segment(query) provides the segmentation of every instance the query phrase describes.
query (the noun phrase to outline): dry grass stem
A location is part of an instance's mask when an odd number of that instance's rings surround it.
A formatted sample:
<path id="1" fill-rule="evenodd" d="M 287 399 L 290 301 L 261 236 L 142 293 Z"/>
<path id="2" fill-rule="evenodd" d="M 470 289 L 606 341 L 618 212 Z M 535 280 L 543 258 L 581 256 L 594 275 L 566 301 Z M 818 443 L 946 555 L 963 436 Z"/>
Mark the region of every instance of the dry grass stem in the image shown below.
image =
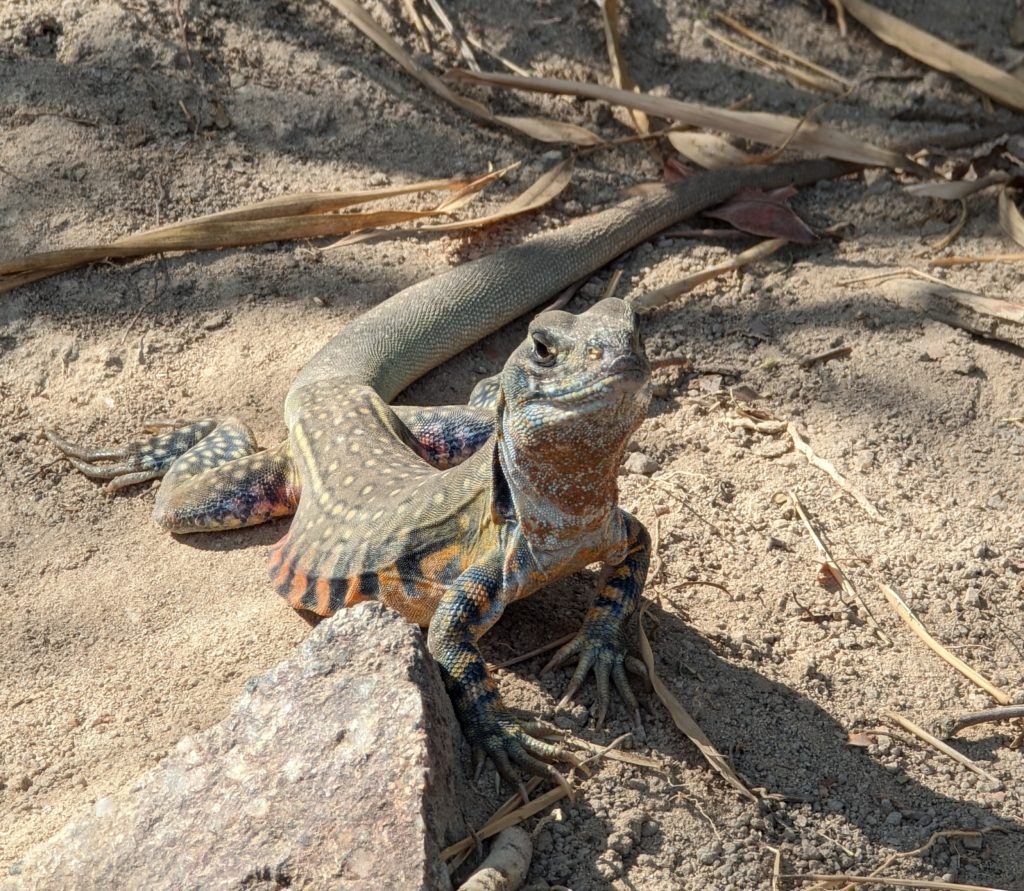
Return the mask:
<path id="1" fill-rule="evenodd" d="M 914 722 L 894 712 L 886 711 L 884 716 L 940 752 L 978 775 L 983 777 L 994 784 L 1001 785 L 999 780 L 971 759 L 951 747 Z"/>
<path id="2" fill-rule="evenodd" d="M 473 179 L 428 180 L 405 185 L 353 192 L 317 192 L 282 196 L 257 203 L 162 226 L 108 243 L 32 254 L 0 264 L 0 294 L 18 286 L 83 265 L 103 260 L 134 259 L 167 252 L 222 249 L 270 242 L 327 237 L 427 218 L 447 213 L 466 202 L 476 193 L 516 165 L 512 165 Z M 371 201 L 419 192 L 451 189 L 454 196 L 427 210 L 387 210 L 340 213 L 335 211 Z M 556 169 L 555 180 L 538 181 L 529 191 L 532 200 L 524 201 L 525 193 L 505 208 L 504 212 L 519 213 L 536 207 L 558 193 L 552 191 L 568 174 Z M 468 226 L 481 225 L 502 217 L 502 211 L 477 221 L 466 221 Z"/>
<path id="3" fill-rule="evenodd" d="M 632 295 L 628 302 L 639 311 L 649 311 L 692 290 L 703 283 L 743 268 L 776 252 L 790 242 L 783 238 L 775 238 L 760 242 L 753 247 L 734 256 L 724 263 L 706 269 L 649 292 Z"/>
<path id="4" fill-rule="evenodd" d="M 601 4 L 605 38 L 614 81 L 618 88 L 628 91 L 637 91 L 637 86 L 629 74 L 621 48 L 619 20 L 620 16 L 620 8 L 618 0 L 602 0 Z M 651 132 L 650 122 L 646 114 L 641 110 L 629 109 L 629 115 L 635 131 L 641 135 L 647 135 Z"/>
<path id="5" fill-rule="evenodd" d="M 782 57 L 834 81 L 847 89 L 853 86 L 852 82 L 835 73 L 792 51 L 773 43 L 766 38 L 749 28 L 727 14 L 716 12 L 712 14 L 716 20 L 746 37 L 753 42 L 762 46 Z"/>
<path id="6" fill-rule="evenodd" d="M 864 0 L 841 0 L 844 9 L 881 40 L 932 68 L 957 77 L 966 82 L 983 94 L 1002 104 L 1019 111 L 1024 111 L 1024 82 L 939 38 L 875 7 Z"/>
<path id="7" fill-rule="evenodd" d="M 820 533 L 815 528 L 801 502 L 792 490 L 787 490 L 786 495 L 810 535 L 813 542 L 825 567 L 846 595 L 859 603 L 865 614 L 877 637 L 884 642 L 891 645 L 893 641 L 883 630 L 868 605 L 859 594 L 838 564 Z"/>
<path id="8" fill-rule="evenodd" d="M 602 295 L 602 299 L 607 299 L 613 297 L 620 283 L 623 273 L 623 269 L 620 268 L 614 271 L 604 289 Z"/>
<path id="9" fill-rule="evenodd" d="M 442 27 L 454 42 L 460 55 L 468 66 L 473 70 L 480 70 L 479 65 L 470 47 L 467 43 L 461 28 L 457 27 L 442 5 L 439 0 L 426 0 L 427 4 Z"/>
<path id="10" fill-rule="evenodd" d="M 936 880 L 908 879 L 886 877 L 884 879 L 867 875 L 810 873 L 812 874 L 785 874 L 780 877 L 788 881 L 805 882 L 809 881 L 824 882 L 832 886 L 842 883 L 857 885 L 884 885 L 900 888 L 923 889 L 939 889 L 939 891 L 1004 891 L 1004 889 Z"/>
<path id="11" fill-rule="evenodd" d="M 637 109 L 688 125 L 725 132 L 757 142 L 774 146 L 790 145 L 808 152 L 870 166 L 882 166 L 928 173 L 925 168 L 901 154 L 850 136 L 840 130 L 801 119 L 764 112 L 747 112 L 722 109 L 593 84 L 556 78 L 524 78 L 513 75 L 456 70 L 448 73 L 445 77 L 510 89 L 579 96 Z"/>
<path id="12" fill-rule="evenodd" d="M 899 616 L 910 628 L 929 648 L 961 674 L 989 695 L 1001 705 L 1010 705 L 1012 701 L 1009 695 L 988 680 L 941 644 L 932 636 L 906 603 L 894 589 L 885 584 L 880 584 L 880 588 L 887 601 Z"/>
<path id="13" fill-rule="evenodd" d="M 505 661 L 498 663 L 491 664 L 489 667 L 496 669 L 503 669 L 523 662 L 542 654 L 558 648 L 567 643 L 576 637 L 576 633 L 570 633 L 553 641 L 551 641 L 535 649 Z"/>
<path id="14" fill-rule="evenodd" d="M 326 0 L 332 6 L 395 61 L 412 77 L 438 96 L 473 118 L 489 124 L 499 124 L 544 142 L 565 143 L 580 145 L 591 145 L 601 142 L 600 138 L 580 126 L 536 117 L 495 116 L 484 104 L 455 93 L 438 77 L 421 66 L 354 0 Z"/>
<path id="15" fill-rule="evenodd" d="M 490 214 L 472 219 L 427 225 L 419 227 L 420 231 L 449 231 L 487 226 L 539 208 L 547 204 L 563 191 L 570 182 L 574 166 L 574 158 L 570 156 L 549 168 L 533 183 L 524 191 L 507 204 Z"/>
<path id="16" fill-rule="evenodd" d="M 1006 253 L 1002 254 L 990 254 L 970 256 L 954 256 L 935 258 L 929 261 L 929 265 L 941 268 L 949 268 L 967 265 L 994 263 L 1015 263 L 1024 262 L 1024 253 Z"/>
<path id="17" fill-rule="evenodd" d="M 531 76 L 530 72 L 526 69 L 518 65 L 506 57 L 493 50 L 471 36 L 467 35 L 466 40 L 472 47 L 484 53 L 494 59 L 510 71 L 519 75 L 528 77 Z"/>
<path id="18" fill-rule="evenodd" d="M 631 734 L 626 734 L 608 745 L 601 746 L 581 738 L 569 736 L 565 741 L 575 746 L 598 756 L 661 772 L 664 772 L 664 765 L 654 759 L 628 752 L 619 751 L 614 748 Z"/>
<path id="19" fill-rule="evenodd" d="M 477 843 L 527 819 L 567 796 L 567 786 L 558 785 L 542 795 L 524 804 L 520 804 L 521 798 L 517 795 L 506 800 L 480 829 L 443 850 L 440 855 L 442 860 L 455 860 L 448 868 L 454 869 L 461 863 Z M 597 751 L 583 762 L 584 765 L 603 757 L 610 757 L 615 747 L 631 735 L 624 734 L 603 747 L 594 747 Z M 529 794 L 537 789 L 542 781 L 539 777 L 532 777 L 524 787 Z M 661 765 L 654 762 L 656 769 L 661 769 Z"/>
<path id="20" fill-rule="evenodd" d="M 355 232 L 329 245 L 328 249 L 375 241 L 382 239 L 415 235 L 427 231 L 452 231 L 477 228 L 493 224 L 538 208 L 553 200 L 566 186 L 571 179 L 574 159 L 570 157 L 549 168 L 525 190 L 499 209 L 484 216 L 402 230 L 388 230 L 372 229 Z M 464 195 L 459 194 L 443 202 L 435 209 L 435 213 L 448 213 L 466 203 Z"/>
<path id="21" fill-rule="evenodd" d="M 867 877 L 872 878 L 880 876 L 890 866 L 897 861 L 921 855 L 934 846 L 937 841 L 955 838 L 979 838 L 989 832 L 1002 830 L 990 829 L 985 829 L 980 831 L 968 830 L 949 830 L 933 832 L 927 841 L 919 847 L 908 851 L 892 853 L 877 867 L 869 873 Z M 837 891 L 851 891 L 855 884 L 848 884 Z M 880 883 L 886 883 L 887 879 L 880 879 Z M 826 886 L 816 886 L 824 888 Z"/>
<path id="22" fill-rule="evenodd" d="M 415 0 L 402 0 L 402 4 L 407 16 L 423 40 L 425 48 L 428 52 L 431 48 L 431 44 L 429 31 L 424 21 L 417 8 Z"/>
<path id="23" fill-rule="evenodd" d="M 951 245 L 960 235 L 966 223 L 968 216 L 968 210 L 965 198 L 959 198 L 960 211 L 957 219 L 950 231 L 930 246 L 931 251 L 940 251 L 945 249 Z M 920 254 L 916 256 L 924 256 L 924 254 Z"/>
<path id="24" fill-rule="evenodd" d="M 1005 183 L 1009 178 L 1009 174 L 1003 171 L 996 171 L 973 180 L 962 179 L 949 181 L 918 183 L 905 186 L 904 191 L 917 197 L 925 197 L 946 200 L 962 199 L 991 186 Z"/>
<path id="25" fill-rule="evenodd" d="M 757 801 L 757 797 L 743 782 L 734 771 L 726 758 L 720 754 L 701 729 L 659 677 L 655 669 L 653 653 L 643 625 L 643 617 L 650 605 L 646 602 L 639 618 L 639 640 L 642 659 L 647 668 L 650 680 L 656 695 L 669 712 L 675 724 L 699 750 L 710 766 L 722 776 L 728 784 L 744 798 L 750 801 Z"/>
<path id="26" fill-rule="evenodd" d="M 839 95 L 844 92 L 844 87 L 834 80 L 783 62 L 773 60 L 743 46 L 725 35 L 701 24 L 701 30 L 709 37 L 745 57 L 750 59 L 768 69 L 782 75 L 795 85 Z"/>
<path id="27" fill-rule="evenodd" d="M 852 497 L 863 510 L 873 519 L 879 522 L 884 521 L 881 515 L 867 497 L 846 480 L 839 472 L 832 463 L 819 457 L 811 448 L 802 437 L 794 424 L 790 421 L 786 427 L 786 431 L 793 443 L 795 449 L 801 453 L 811 465 L 823 471 L 845 492 Z"/>

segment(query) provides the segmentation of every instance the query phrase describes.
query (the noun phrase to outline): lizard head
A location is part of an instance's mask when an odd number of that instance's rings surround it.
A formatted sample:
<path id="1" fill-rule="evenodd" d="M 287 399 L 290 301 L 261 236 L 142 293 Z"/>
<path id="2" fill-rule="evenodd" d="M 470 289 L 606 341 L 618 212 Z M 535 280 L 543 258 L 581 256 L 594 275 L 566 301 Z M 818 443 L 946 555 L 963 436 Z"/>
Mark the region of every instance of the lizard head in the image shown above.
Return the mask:
<path id="1" fill-rule="evenodd" d="M 579 461 L 592 462 L 600 452 L 601 463 L 613 462 L 615 472 L 627 440 L 646 415 L 650 397 L 650 367 L 641 340 L 638 319 L 631 307 L 619 299 L 604 299 L 580 316 L 561 311 L 550 311 L 539 314 L 530 325 L 527 339 L 512 353 L 501 374 L 501 416 L 498 424 L 503 436 L 512 438 L 518 455 L 567 451 Z"/>

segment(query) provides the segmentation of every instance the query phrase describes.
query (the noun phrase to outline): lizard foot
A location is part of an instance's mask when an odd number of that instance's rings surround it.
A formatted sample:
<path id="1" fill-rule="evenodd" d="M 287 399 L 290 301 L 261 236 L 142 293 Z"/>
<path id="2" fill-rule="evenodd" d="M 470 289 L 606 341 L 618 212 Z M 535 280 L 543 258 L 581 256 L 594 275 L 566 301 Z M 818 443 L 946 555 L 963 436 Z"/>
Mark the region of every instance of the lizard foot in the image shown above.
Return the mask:
<path id="1" fill-rule="evenodd" d="M 558 707 L 565 707 L 582 685 L 589 673 L 593 670 L 597 686 L 598 713 L 595 724 L 599 728 L 603 725 L 610 700 L 610 688 L 612 683 L 629 710 L 635 726 L 641 727 L 639 706 L 626 675 L 627 661 L 632 668 L 635 661 L 627 657 L 619 628 L 612 629 L 605 623 L 587 621 L 574 639 L 560 648 L 542 670 L 541 675 L 560 666 L 574 656 L 578 657 L 578 665 Z"/>
<path id="2" fill-rule="evenodd" d="M 113 491 L 163 476 L 178 457 L 188 451 L 212 432 L 219 425 L 216 419 L 206 418 L 167 433 L 156 435 L 115 448 L 92 447 L 69 442 L 51 430 L 45 430 L 44 435 L 68 460 L 80 472 L 91 479 L 108 481 L 106 490 Z M 178 422 L 152 421 L 145 426 L 152 431 Z"/>
<path id="3" fill-rule="evenodd" d="M 563 731 L 538 721 L 522 723 L 504 707 L 492 705 L 485 713 L 475 715 L 473 721 L 463 721 L 464 730 L 473 750 L 477 778 L 485 760 L 491 760 L 501 778 L 518 790 L 525 804 L 528 798 L 516 767 L 540 777 L 549 779 L 563 788 L 573 801 L 576 797 L 567 780 L 550 762 L 563 762 L 576 769 L 581 766 L 577 758 L 560 747 L 544 740 L 540 736 L 563 736 Z"/>

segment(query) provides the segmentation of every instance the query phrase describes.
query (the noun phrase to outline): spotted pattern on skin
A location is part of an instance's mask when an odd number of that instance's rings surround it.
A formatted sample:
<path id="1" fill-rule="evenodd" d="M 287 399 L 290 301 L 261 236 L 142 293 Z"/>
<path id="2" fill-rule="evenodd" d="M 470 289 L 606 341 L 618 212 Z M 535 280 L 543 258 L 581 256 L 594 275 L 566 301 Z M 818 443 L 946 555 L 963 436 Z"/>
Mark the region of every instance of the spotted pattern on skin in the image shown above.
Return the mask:
<path id="1" fill-rule="evenodd" d="M 476 644 L 510 603 L 590 563 L 604 561 L 610 568 L 579 633 L 555 658 L 580 657 L 570 691 L 593 671 L 602 715 L 612 682 L 627 705 L 635 711 L 636 701 L 625 679 L 623 627 L 638 602 L 647 571 L 650 539 L 640 523 L 617 507 L 617 471 L 628 438 L 644 417 L 649 396 L 649 372 L 633 312 L 620 301 L 607 300 L 580 317 L 557 311 L 540 314 L 500 375 L 475 389 L 470 407 L 392 408 L 358 378 L 323 377 L 296 388 L 288 396 L 289 439 L 272 450 L 258 451 L 252 432 L 238 419 L 207 419 L 121 450 L 92 451 L 58 443 L 77 462 L 121 461 L 104 469 L 110 478 L 150 478 L 166 471 L 155 505 L 158 522 L 175 532 L 232 528 L 295 512 L 288 534 L 271 549 L 268 568 L 274 585 L 293 607 L 325 615 L 365 600 L 380 600 L 429 630 L 428 641 L 469 741 L 490 756 L 503 776 L 515 781 L 515 766 L 545 775 L 558 750 L 527 733 L 503 704 Z"/>

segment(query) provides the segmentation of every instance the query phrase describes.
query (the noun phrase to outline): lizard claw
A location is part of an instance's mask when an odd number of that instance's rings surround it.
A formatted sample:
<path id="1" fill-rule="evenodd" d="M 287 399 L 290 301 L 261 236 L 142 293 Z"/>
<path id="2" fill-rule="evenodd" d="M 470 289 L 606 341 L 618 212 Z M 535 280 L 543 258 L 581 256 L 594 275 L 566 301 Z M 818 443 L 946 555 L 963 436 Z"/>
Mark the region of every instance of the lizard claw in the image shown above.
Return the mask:
<path id="1" fill-rule="evenodd" d="M 639 726 L 639 706 L 626 676 L 627 658 L 619 634 L 608 634 L 606 627 L 585 625 L 579 635 L 558 650 L 541 671 L 542 675 L 548 671 L 561 665 L 574 655 L 578 657 L 577 667 L 558 705 L 559 709 L 567 706 L 581 686 L 589 673 L 593 670 L 597 687 L 597 701 L 598 707 L 596 722 L 598 729 L 603 726 L 610 700 L 610 688 L 612 683 Z"/>

